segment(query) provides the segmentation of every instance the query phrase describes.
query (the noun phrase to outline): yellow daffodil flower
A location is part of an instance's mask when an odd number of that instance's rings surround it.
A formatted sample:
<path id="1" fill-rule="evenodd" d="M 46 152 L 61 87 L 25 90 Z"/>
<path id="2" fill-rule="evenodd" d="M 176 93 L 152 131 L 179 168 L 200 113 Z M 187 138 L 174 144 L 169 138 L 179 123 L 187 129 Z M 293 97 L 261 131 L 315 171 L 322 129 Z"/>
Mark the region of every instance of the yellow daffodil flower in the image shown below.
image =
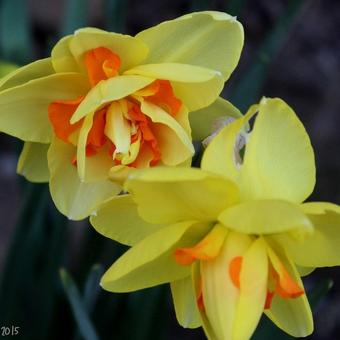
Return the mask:
<path id="1" fill-rule="evenodd" d="M 211 104 L 213 108 L 222 104 L 218 96 L 238 62 L 243 43 L 243 28 L 235 18 L 221 12 L 198 12 L 165 22 L 141 32 L 134 37 L 108 32 L 93 28 L 84 28 L 60 40 L 53 49 L 50 58 L 39 60 L 21 68 L 0 80 L 0 130 L 26 142 L 18 162 L 18 171 L 31 181 L 40 182 L 49 182 L 52 198 L 61 212 L 72 219 L 80 219 L 89 215 L 98 203 L 120 192 L 122 188 L 115 180 L 133 169 L 160 165 L 173 166 L 189 164 L 194 151 L 191 140 L 191 131 L 188 114 L 199 110 L 198 114 L 192 114 L 191 121 L 198 127 L 195 116 L 207 114 L 203 109 Z M 194 137 L 202 134 L 202 127 L 197 132 L 193 131 Z"/>
<path id="2" fill-rule="evenodd" d="M 308 135 L 292 109 L 280 99 L 264 98 L 259 104 L 252 107 L 245 116 L 226 126 L 209 144 L 203 156 L 201 169 L 163 167 L 140 170 L 130 176 L 125 185 L 130 194 L 119 200 L 114 198 L 105 202 L 91 221 L 98 232 L 121 243 L 133 246 L 109 268 L 102 278 L 101 284 L 104 289 L 114 292 L 127 292 L 170 282 L 177 318 L 182 326 L 192 328 L 203 326 L 208 338 L 214 340 L 238 340 L 249 339 L 257 326 L 263 312 L 280 328 L 292 336 L 301 337 L 309 335 L 313 330 L 312 315 L 300 276 L 308 274 L 316 267 L 340 265 L 340 207 L 334 204 L 321 202 L 303 203 L 313 190 L 315 183 L 315 167 L 314 154 Z M 235 155 L 235 145 L 238 134 L 248 128 L 248 121 L 257 114 L 241 163 Z"/>

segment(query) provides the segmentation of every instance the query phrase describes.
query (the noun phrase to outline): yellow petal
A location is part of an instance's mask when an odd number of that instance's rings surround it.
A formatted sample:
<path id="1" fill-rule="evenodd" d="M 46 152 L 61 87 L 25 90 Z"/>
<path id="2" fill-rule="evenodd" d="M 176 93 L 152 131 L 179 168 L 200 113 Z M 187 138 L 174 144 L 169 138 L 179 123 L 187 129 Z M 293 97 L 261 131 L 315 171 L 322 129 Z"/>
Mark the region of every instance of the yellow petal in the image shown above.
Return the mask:
<path id="1" fill-rule="evenodd" d="M 190 64 L 210 68 L 218 71 L 223 74 L 224 79 L 228 78 L 238 63 L 243 43 L 243 29 L 241 24 L 233 17 L 225 13 L 217 12 L 199 12 L 186 15 L 177 19 L 164 22 L 139 33 L 136 37 L 145 42 L 149 47 L 150 51 L 145 62 L 146 63 L 173 62 Z"/>
<path id="2" fill-rule="evenodd" d="M 310 267 L 296 266 L 298 272 L 301 277 L 303 277 L 307 276 L 313 272 L 316 268 Z"/>
<path id="3" fill-rule="evenodd" d="M 83 69 L 85 72 L 83 65 L 83 57 L 85 52 L 100 47 L 105 47 L 109 49 L 120 57 L 122 64 L 120 68 L 121 72 L 141 63 L 145 58 L 148 52 L 148 47 L 140 40 L 130 36 L 105 31 L 98 29 L 88 28 L 84 28 L 76 31 L 74 35 L 67 36 L 60 40 L 52 50 L 52 57 L 53 65 L 57 72 L 79 71 L 79 69 Z"/>
<path id="4" fill-rule="evenodd" d="M 304 294 L 297 298 L 282 298 L 276 294 L 273 299 L 270 310 L 265 310 L 266 315 L 280 328 L 291 336 L 298 337 L 304 337 L 310 335 L 313 331 L 313 317 L 306 295 Z M 281 252 L 279 255 L 280 259 L 294 281 L 302 288 L 303 284 L 294 264 Z M 278 254 L 278 250 L 276 247 L 275 250 Z"/>
<path id="5" fill-rule="evenodd" d="M 233 326 L 233 339 L 250 339 L 258 324 L 262 315 L 266 299 L 267 293 L 268 265 L 268 261 L 265 242 L 260 238 L 252 244 L 242 257 L 242 266 L 240 274 L 240 291 L 235 318 Z"/>
<path id="6" fill-rule="evenodd" d="M 243 128 L 256 112 L 257 106 L 252 106 L 244 117 L 240 118 L 223 128 L 218 134 L 209 144 L 203 155 L 201 165 L 202 169 L 227 177 L 235 182 L 239 182 L 239 167 L 236 162 L 235 149 L 238 135 L 242 130 Z"/>
<path id="7" fill-rule="evenodd" d="M 114 263 L 102 277 L 101 284 L 104 289 L 115 292 L 127 292 L 145 288 L 168 282 L 178 280 L 188 276 L 190 272 L 189 267 L 179 265 L 175 260 L 173 254 L 174 250 L 179 247 L 186 246 L 195 242 L 203 236 L 211 227 L 207 224 L 199 224 L 194 221 L 187 221 L 167 226 L 148 236 L 139 243 L 130 249 Z"/>
<path id="8" fill-rule="evenodd" d="M 52 101 L 74 99 L 87 92 L 88 90 L 84 76 L 68 73 L 70 74 L 55 74 L 45 77 L 33 80 L 21 85 L 0 92 L 0 130 L 6 133 L 26 141 L 45 143 L 50 142 L 52 137 L 52 128 L 48 116 L 48 106 Z"/>
<path id="9" fill-rule="evenodd" d="M 259 112 L 245 152 L 244 160 L 241 170 L 242 196 L 246 199 L 282 199 L 298 203 L 304 201 L 310 194 L 314 188 L 315 180 L 315 174 L 314 153 L 308 136 L 302 124 L 292 109 L 283 101 L 280 99 L 263 98 L 258 107 Z"/>
<path id="10" fill-rule="evenodd" d="M 171 81 L 171 84 L 175 95 L 182 101 L 189 111 L 197 110 L 209 105 L 217 99 L 223 88 L 224 83 L 222 78 L 219 73 L 213 70 L 196 66 L 173 63 L 164 63 L 160 64 L 150 64 L 138 66 L 125 72 L 125 74 L 136 75 L 155 78 L 156 79 L 163 79 Z"/>
<path id="11" fill-rule="evenodd" d="M 233 330 L 237 314 L 237 310 L 240 293 L 240 290 L 234 284 L 231 279 L 228 268 L 232 260 L 236 257 L 243 256 L 244 254 L 251 245 L 251 240 L 249 236 L 232 232 L 228 234 L 224 245 L 219 256 L 212 260 L 208 261 L 201 261 L 202 293 L 203 293 L 204 313 L 216 335 L 216 339 L 234 339 L 233 334 Z"/>
<path id="12" fill-rule="evenodd" d="M 179 124 L 176 119 L 172 117 L 160 107 L 148 101 L 144 100 L 141 105 L 141 109 L 144 114 L 150 118 L 155 125 L 153 131 L 161 149 L 162 159 L 165 165 L 169 165 L 171 166 L 180 164 L 189 158 L 194 154 L 194 148 L 190 137 L 184 127 Z"/>
<path id="13" fill-rule="evenodd" d="M 196 262 L 192 264 L 192 266 L 191 275 L 193 283 L 195 296 L 196 298 L 196 305 L 198 305 L 199 297 L 202 303 L 203 302 L 202 297 L 202 281 L 200 267 L 200 262 Z M 204 311 L 203 310 L 199 310 L 202 323 L 202 326 L 206 335 L 209 340 L 213 340 L 217 339 L 217 337 Z"/>
<path id="14" fill-rule="evenodd" d="M 70 51 L 77 61 L 81 63 L 85 52 L 98 47 L 105 47 L 109 49 L 119 56 L 122 63 L 120 69 L 120 73 L 139 64 L 143 61 L 148 53 L 148 47 L 139 39 L 126 35 L 103 31 L 98 29 L 85 28 L 77 30 L 69 44 Z"/>
<path id="15" fill-rule="evenodd" d="M 142 218 L 152 223 L 173 223 L 186 220 L 194 219 L 202 221 L 215 221 L 218 213 L 237 200 L 237 189 L 233 183 L 227 180 L 202 171 L 197 169 L 191 168 L 158 167 L 156 168 L 146 169 L 134 171 L 130 176 L 126 183 L 126 189 L 133 194 L 133 197 L 139 207 L 139 212 Z"/>
<path id="16" fill-rule="evenodd" d="M 148 85 L 154 81 L 154 79 L 140 76 L 127 76 L 118 76 L 99 83 L 87 94 L 85 98 L 78 107 L 71 119 L 71 124 L 74 124 L 82 118 L 91 113 L 98 110 L 109 103 L 113 101 L 118 100 L 123 98 Z"/>
<path id="17" fill-rule="evenodd" d="M 98 232 L 107 237 L 127 245 L 134 245 L 149 235 L 164 227 L 157 224 L 151 224 L 146 222 L 138 216 L 137 206 L 132 199 L 130 195 L 121 195 L 112 198 L 100 205 L 90 218 L 90 221 L 93 226 Z"/>
<path id="18" fill-rule="evenodd" d="M 50 57 L 45 59 L 41 59 L 19 68 L 10 73 L 4 77 L 0 79 L 0 92 L 8 88 L 16 86 L 21 85 L 31 80 L 50 75 L 54 72 L 51 62 Z"/>
<path id="19" fill-rule="evenodd" d="M 77 169 L 71 162 L 76 152 L 76 148 L 56 138 L 52 142 L 48 154 L 48 163 L 51 175 L 50 182 L 50 189 L 52 198 L 57 208 L 66 216 L 73 220 L 79 220 L 84 218 L 93 213 L 98 205 L 107 199 L 117 194 L 122 188 L 107 180 L 99 181 L 92 183 L 81 183 L 78 176 Z"/>
<path id="20" fill-rule="evenodd" d="M 124 117 L 124 114 L 122 106 L 119 102 L 113 102 L 110 106 L 107 112 L 106 118 L 105 133 L 108 138 L 112 141 L 116 148 L 117 153 L 121 153 L 125 154 L 129 151 L 131 140 L 130 135 L 131 137 L 130 126 L 128 122 Z"/>
<path id="21" fill-rule="evenodd" d="M 313 225 L 306 215 L 300 211 L 299 207 L 286 201 L 274 200 L 257 200 L 255 201 L 246 201 L 226 209 L 218 216 L 218 220 L 227 227 L 236 231 L 249 234 L 274 234 L 292 230 L 301 229 L 307 233 L 313 232 Z"/>
<path id="22" fill-rule="evenodd" d="M 18 161 L 17 168 L 17 172 L 23 176 L 29 181 L 38 183 L 43 182 L 48 182 L 50 176 L 47 161 L 47 153 L 49 146 L 49 144 L 34 143 L 30 142 L 25 142 Z"/>
<path id="23" fill-rule="evenodd" d="M 80 68 L 70 50 L 70 43 L 73 39 L 73 35 L 68 35 L 59 40 L 52 50 L 51 55 L 52 64 L 55 71 L 59 73 L 66 72 L 79 72 Z"/>
<path id="24" fill-rule="evenodd" d="M 219 255 L 222 246 L 229 230 L 220 224 L 216 224 L 206 236 L 196 244 L 192 247 L 186 248 L 178 248 L 175 253 L 175 257 L 177 262 L 183 265 L 188 265 L 192 264 L 196 260 L 200 260 L 207 261 L 212 259 Z"/>
<path id="25" fill-rule="evenodd" d="M 84 160 L 84 179 L 83 177 L 84 182 L 91 182 L 105 180 L 109 177 L 110 170 L 114 164 L 112 158 L 109 154 L 108 146 L 104 146 L 98 150 L 96 154 L 89 157 L 84 157 L 83 162 Z"/>
<path id="26" fill-rule="evenodd" d="M 171 291 L 175 309 L 177 319 L 180 325 L 185 328 L 196 328 L 201 326 L 201 321 L 199 313 L 196 302 L 196 298 L 192 280 L 190 276 L 183 279 L 174 281 L 170 283 L 171 287 Z"/>
<path id="27" fill-rule="evenodd" d="M 340 265 L 340 207 L 334 204 L 320 203 L 308 203 L 302 205 L 302 209 L 307 212 L 308 211 L 307 215 L 311 222 L 314 226 L 315 230 L 313 234 L 309 235 L 302 240 L 295 239 L 289 235 L 279 235 L 276 238 L 285 249 L 293 261 L 300 266 L 311 267 L 315 267 L 336 266 Z"/>
<path id="28" fill-rule="evenodd" d="M 218 118 L 223 117 L 228 117 L 239 118 L 243 116 L 238 109 L 229 102 L 221 97 L 219 97 L 209 106 L 197 111 L 191 112 L 189 116 L 194 140 L 202 140 L 207 137 L 214 132 L 214 123 Z"/>
<path id="29" fill-rule="evenodd" d="M 80 181 L 84 182 L 85 181 L 86 171 L 86 163 L 87 159 L 86 154 L 86 148 L 88 135 L 90 131 L 93 124 L 94 112 L 86 116 L 81 127 L 79 131 L 79 134 L 76 152 L 77 162 L 77 168 Z"/>

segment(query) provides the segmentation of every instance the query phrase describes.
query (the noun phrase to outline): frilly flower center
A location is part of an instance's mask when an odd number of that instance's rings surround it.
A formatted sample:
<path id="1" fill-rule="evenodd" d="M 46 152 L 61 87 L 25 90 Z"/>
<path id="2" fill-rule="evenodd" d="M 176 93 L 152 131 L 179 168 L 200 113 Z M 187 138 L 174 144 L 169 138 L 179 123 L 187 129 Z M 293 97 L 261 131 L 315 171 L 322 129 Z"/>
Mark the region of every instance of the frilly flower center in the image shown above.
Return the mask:
<path id="1" fill-rule="evenodd" d="M 284 299 L 295 298 L 299 297 L 305 293 L 303 289 L 294 280 L 289 273 L 287 269 L 276 253 L 268 246 L 267 251 L 269 260 L 267 294 L 264 309 L 270 309 L 274 296 L 276 295 Z M 177 263 L 181 265 L 190 265 L 195 261 L 210 261 L 216 258 L 219 254 L 225 240 L 226 232 L 223 228 L 215 226 L 201 241 L 192 247 L 186 248 L 177 248 L 174 253 L 174 258 Z M 236 256 L 228 263 L 226 263 L 225 269 L 228 273 L 231 281 L 236 288 L 241 289 L 240 277 L 242 270 L 243 256 Z M 196 299 L 199 309 L 204 310 L 204 305 L 202 291 L 200 288 Z"/>
<path id="2" fill-rule="evenodd" d="M 166 80 L 156 80 L 148 86 L 125 98 L 112 102 L 95 112 L 93 119 L 93 124 L 87 136 L 86 151 L 86 156 L 90 157 L 97 154 L 104 147 L 112 158 L 115 165 L 126 165 L 130 167 L 138 167 L 138 159 L 140 155 L 151 154 L 150 166 L 157 165 L 162 156 L 153 128 L 151 119 L 141 111 L 140 103 L 134 95 L 141 97 L 160 107 L 172 116 L 176 116 L 183 104 L 174 94 L 170 82 Z M 74 124 L 70 124 L 70 119 L 86 96 L 82 96 L 71 100 L 57 100 L 49 104 L 48 113 L 56 136 L 64 142 L 77 146 L 79 131 L 83 126 L 84 118 Z M 92 87 L 96 86 L 99 82 L 119 75 L 121 60 L 119 56 L 105 47 L 99 47 L 89 51 L 85 55 L 85 64 L 89 81 Z M 74 165 L 78 164 L 76 156 L 71 160 Z"/>

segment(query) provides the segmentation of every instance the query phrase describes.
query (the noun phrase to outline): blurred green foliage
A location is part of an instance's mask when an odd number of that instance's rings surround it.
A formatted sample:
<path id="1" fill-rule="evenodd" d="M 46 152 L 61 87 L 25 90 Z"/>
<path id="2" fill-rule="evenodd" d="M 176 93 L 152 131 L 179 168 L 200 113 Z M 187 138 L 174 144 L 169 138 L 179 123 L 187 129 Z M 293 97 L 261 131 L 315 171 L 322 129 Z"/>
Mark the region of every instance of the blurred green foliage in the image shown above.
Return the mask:
<path id="1" fill-rule="evenodd" d="M 130 339 L 146 340 L 151 339 L 170 339 L 170 317 L 174 315 L 170 294 L 167 285 L 129 294 L 110 294 L 100 289 L 99 280 L 104 270 L 127 249 L 100 236 L 86 223 L 71 223 L 56 211 L 50 198 L 47 185 L 22 183 L 23 202 L 20 217 L 13 236 L 5 267 L 1 275 L 0 298 L 0 325 L 15 325 L 20 327 L 20 339 L 40 340 L 67 339 L 117 339 L 121 340 Z M 266 37 L 256 57 L 234 88 L 231 100 L 242 109 L 258 99 L 272 58 L 280 49 L 291 26 L 305 1 L 293 0 L 288 2 L 286 11 Z M 13 63 L 23 64 L 32 60 L 33 53 L 32 28 L 27 11 L 27 2 L 23 0 L 0 0 L 0 58 L 12 63 L 0 63 L 0 77 L 14 68 Z M 60 37 L 88 24 L 90 0 L 67 0 L 63 19 L 63 24 L 58 35 Z M 102 5 L 105 16 L 105 29 L 124 32 L 127 12 L 127 3 L 122 0 L 105 0 Z M 275 328 L 264 318 L 253 339 L 267 340 L 275 336 L 277 340 L 290 338 Z M 315 305 L 326 293 L 330 287 L 329 281 L 310 291 L 311 302 Z M 231 14 L 238 15 L 243 12 L 247 0 L 230 0 L 227 7 Z M 213 0 L 191 1 L 191 10 L 207 9 L 212 6 Z M 199 338 L 203 338 L 202 333 L 196 333 Z"/>

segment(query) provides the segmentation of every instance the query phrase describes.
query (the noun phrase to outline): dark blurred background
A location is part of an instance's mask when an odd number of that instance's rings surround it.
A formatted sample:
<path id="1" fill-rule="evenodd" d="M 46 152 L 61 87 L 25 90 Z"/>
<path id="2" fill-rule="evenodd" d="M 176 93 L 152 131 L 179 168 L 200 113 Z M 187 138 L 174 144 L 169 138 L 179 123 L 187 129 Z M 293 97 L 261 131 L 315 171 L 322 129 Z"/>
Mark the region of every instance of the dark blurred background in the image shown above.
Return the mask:
<path id="1" fill-rule="evenodd" d="M 317 173 L 317 186 L 311 199 L 319 201 L 325 200 L 340 204 L 340 157 L 338 153 L 340 114 L 340 0 L 270 0 L 197 0 L 130 1 L 110 0 L 67 0 L 63 1 L 29 0 L 0 0 L 0 59 L 20 65 L 49 55 L 52 46 L 62 36 L 80 27 L 88 25 L 132 35 L 159 22 L 193 11 L 209 9 L 225 11 L 237 16 L 244 26 L 246 39 L 240 64 L 227 84 L 223 95 L 244 111 L 262 96 L 281 97 L 295 109 L 310 135 L 316 153 Z M 0 327 L 20 326 L 19 333 L 16 337 L 22 339 L 105 339 L 205 339 L 201 330 L 186 330 L 177 325 L 167 285 L 131 294 L 110 294 L 98 288 L 98 280 L 103 271 L 123 252 L 124 248 L 98 235 L 84 222 L 69 222 L 57 212 L 51 203 L 46 185 L 33 185 L 16 175 L 16 164 L 21 143 L 3 134 L 0 137 L 0 277 Z M 329 269 L 319 269 L 305 281 L 314 310 L 316 330 L 309 339 L 340 340 L 340 268 Z M 253 339 L 290 339 L 263 321 Z M 61 279 L 59 268 L 65 268 Z"/>

